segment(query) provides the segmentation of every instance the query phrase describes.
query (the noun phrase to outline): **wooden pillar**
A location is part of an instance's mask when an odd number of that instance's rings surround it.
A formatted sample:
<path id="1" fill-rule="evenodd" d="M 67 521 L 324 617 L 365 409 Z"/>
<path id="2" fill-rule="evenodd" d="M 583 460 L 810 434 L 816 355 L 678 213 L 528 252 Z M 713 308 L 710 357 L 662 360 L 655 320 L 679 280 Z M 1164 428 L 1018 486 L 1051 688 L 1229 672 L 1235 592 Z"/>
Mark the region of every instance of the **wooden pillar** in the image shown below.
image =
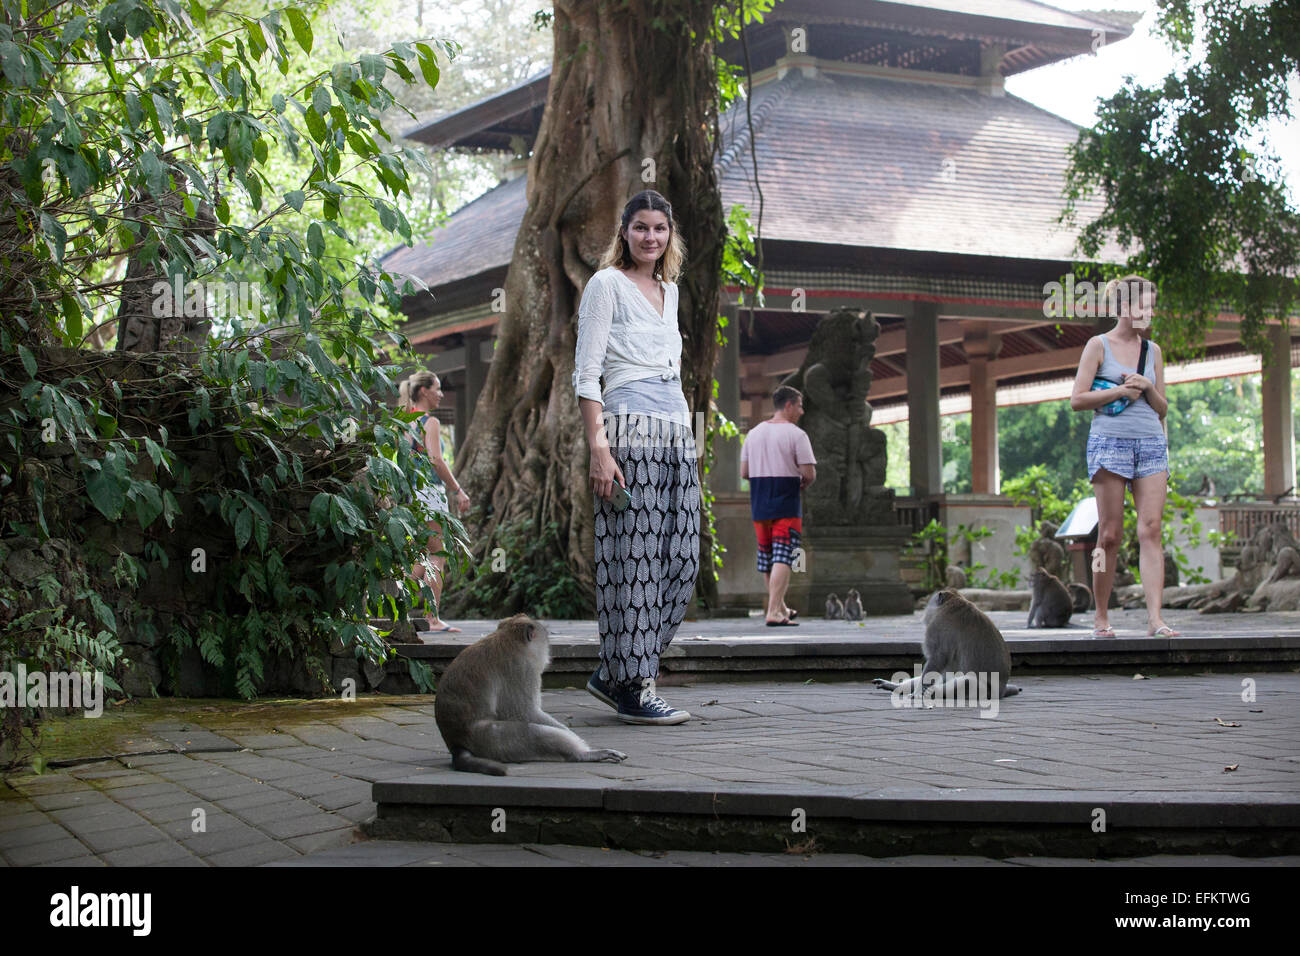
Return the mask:
<path id="1" fill-rule="evenodd" d="M 454 453 L 458 457 L 468 431 L 469 419 L 472 409 L 468 401 L 468 396 L 466 387 L 462 387 L 455 390 L 454 398 L 455 408 L 455 421 L 453 429 Z"/>
<path id="2" fill-rule="evenodd" d="M 906 368 L 908 385 L 910 478 L 913 496 L 923 497 L 942 493 L 942 450 L 939 415 L 939 370 L 938 305 L 932 302 L 914 302 L 905 318 L 906 340 Z"/>
<path id="3" fill-rule="evenodd" d="M 492 335 L 482 332 L 475 332 L 464 335 L 465 363 L 465 386 L 457 391 L 456 400 L 456 419 L 454 435 L 455 446 L 458 453 L 463 446 L 477 402 L 485 383 L 490 360 L 485 360 L 480 356 L 484 349 L 484 343 L 492 341 Z"/>
<path id="4" fill-rule="evenodd" d="M 740 363 L 740 328 L 736 304 L 724 304 L 719 312 L 729 320 L 724 332 L 727 344 L 719 351 L 715 366 L 715 375 L 718 385 L 717 407 L 722 414 L 739 426 L 741 414 Z M 739 488 L 739 456 L 744 430 L 736 439 L 717 439 L 714 462 L 710 472 L 710 487 L 715 494 L 737 492 Z"/>
<path id="5" fill-rule="evenodd" d="M 1294 487 L 1296 478 L 1293 432 L 1293 414 L 1291 398 L 1291 353 L 1290 330 L 1287 325 L 1273 325 L 1267 328 L 1272 352 L 1263 370 L 1262 381 L 1262 412 L 1264 463 L 1264 492 L 1268 495 L 1279 495 Z"/>
<path id="6" fill-rule="evenodd" d="M 997 356 L 1001 343 L 1000 336 L 991 333 L 987 326 L 976 326 L 966 331 L 962 342 L 968 359 L 971 405 L 971 458 L 972 492 L 978 494 L 998 494 L 1000 490 L 1000 478 L 996 394 L 997 382 L 990 372 L 990 362 Z"/>

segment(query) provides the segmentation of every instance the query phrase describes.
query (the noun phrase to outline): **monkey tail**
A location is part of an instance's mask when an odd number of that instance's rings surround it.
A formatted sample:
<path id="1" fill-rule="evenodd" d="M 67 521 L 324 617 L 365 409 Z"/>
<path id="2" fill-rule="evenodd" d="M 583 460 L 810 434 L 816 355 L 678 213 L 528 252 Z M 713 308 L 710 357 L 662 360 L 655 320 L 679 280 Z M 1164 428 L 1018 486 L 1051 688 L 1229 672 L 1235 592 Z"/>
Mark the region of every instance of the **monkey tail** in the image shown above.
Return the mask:
<path id="1" fill-rule="evenodd" d="M 469 772 L 475 772 L 492 775 L 503 776 L 507 775 L 507 768 L 505 764 L 492 760 L 475 756 L 466 749 L 457 747 L 452 753 L 452 765 L 455 770 Z"/>

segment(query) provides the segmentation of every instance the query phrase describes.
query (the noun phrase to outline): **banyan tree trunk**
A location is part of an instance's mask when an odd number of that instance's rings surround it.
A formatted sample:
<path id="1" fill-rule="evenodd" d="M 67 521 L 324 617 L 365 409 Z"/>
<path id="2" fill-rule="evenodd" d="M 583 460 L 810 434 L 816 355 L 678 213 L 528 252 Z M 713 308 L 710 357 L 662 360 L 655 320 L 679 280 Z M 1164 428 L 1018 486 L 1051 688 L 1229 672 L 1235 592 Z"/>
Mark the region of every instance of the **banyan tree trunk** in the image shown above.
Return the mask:
<path id="1" fill-rule="evenodd" d="M 554 5 L 554 59 L 547 102 L 528 169 L 527 210 L 517 236 L 505 287 L 506 310 L 499 325 L 496 352 L 457 463 L 457 477 L 475 503 L 466 520 L 477 568 L 487 567 L 498 528 L 523 522 L 534 535 L 554 521 L 570 569 L 594 613 L 593 502 L 589 482 L 589 452 L 572 378 L 580 295 L 613 235 L 624 203 L 641 189 L 654 188 L 669 198 L 687 251 L 686 271 L 679 279 L 683 385 L 692 412 L 709 414 L 716 346 L 718 280 L 725 222 L 713 163 L 717 129 L 715 63 L 710 39 L 713 2 L 557 0 Z M 715 590 L 709 558 L 711 528 L 702 528 L 702 567 L 697 591 L 708 603 Z M 519 593 L 508 585 L 502 587 L 501 615 L 530 610 L 506 595 Z M 454 588 L 448 606 L 457 607 Z"/>

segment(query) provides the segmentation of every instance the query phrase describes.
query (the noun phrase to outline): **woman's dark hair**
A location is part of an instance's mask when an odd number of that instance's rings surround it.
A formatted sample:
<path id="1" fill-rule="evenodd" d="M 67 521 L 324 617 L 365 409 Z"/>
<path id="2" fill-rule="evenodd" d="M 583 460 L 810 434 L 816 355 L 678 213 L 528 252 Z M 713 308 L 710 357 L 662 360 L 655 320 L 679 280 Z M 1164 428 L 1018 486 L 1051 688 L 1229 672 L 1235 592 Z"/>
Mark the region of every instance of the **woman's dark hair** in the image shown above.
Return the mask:
<path id="1" fill-rule="evenodd" d="M 670 239 L 663 254 L 656 263 L 655 272 L 658 277 L 667 281 L 675 282 L 680 273 L 685 256 L 685 250 L 673 218 L 672 206 L 663 195 L 654 190 L 645 190 L 633 196 L 625 205 L 618 229 L 600 263 L 600 268 L 616 267 L 622 269 L 630 268 L 634 262 L 626 240 L 623 235 L 637 212 L 647 210 L 662 212 L 667 218 L 670 231 Z"/>

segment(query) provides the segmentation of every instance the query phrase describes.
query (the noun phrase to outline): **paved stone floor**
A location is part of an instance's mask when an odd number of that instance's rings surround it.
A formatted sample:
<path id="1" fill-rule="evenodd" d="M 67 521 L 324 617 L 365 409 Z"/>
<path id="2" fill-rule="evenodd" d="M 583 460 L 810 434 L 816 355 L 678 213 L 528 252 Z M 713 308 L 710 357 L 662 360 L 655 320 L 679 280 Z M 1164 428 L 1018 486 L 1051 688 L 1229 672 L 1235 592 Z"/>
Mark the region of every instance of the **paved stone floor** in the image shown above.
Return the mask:
<path id="1" fill-rule="evenodd" d="M 1024 695 L 1001 702 L 1000 714 L 987 720 L 972 709 L 895 710 L 889 694 L 864 684 L 715 684 L 672 688 L 670 702 L 691 709 L 697 719 L 669 729 L 618 724 L 610 710 L 579 689 L 546 692 L 547 710 L 573 724 L 593 746 L 621 749 L 630 755 L 624 764 L 531 764 L 511 768 L 511 777 L 691 783 L 843 785 L 879 792 L 973 788 L 1033 791 L 1192 791 L 1243 805 L 1261 793 L 1300 802 L 1300 674 L 1266 672 L 1254 675 L 1256 700 L 1242 701 L 1244 674 L 1139 678 L 1107 675 L 1024 678 Z M 150 733 L 182 752 L 129 756 L 33 775 L 10 776 L 0 788 L 0 860 L 6 865 L 245 865 L 309 859 L 357 863 L 560 862 L 647 861 L 639 855 L 554 847 L 437 847 L 355 843 L 356 825 L 374 815 L 370 784 L 445 769 L 449 760 L 434 725 L 429 697 L 392 697 L 357 705 L 336 702 L 337 711 L 306 723 L 274 711 L 240 731 L 204 732 L 201 706 L 186 724 L 153 726 Z M 718 855 L 673 854 L 659 862 L 718 863 Z"/>

